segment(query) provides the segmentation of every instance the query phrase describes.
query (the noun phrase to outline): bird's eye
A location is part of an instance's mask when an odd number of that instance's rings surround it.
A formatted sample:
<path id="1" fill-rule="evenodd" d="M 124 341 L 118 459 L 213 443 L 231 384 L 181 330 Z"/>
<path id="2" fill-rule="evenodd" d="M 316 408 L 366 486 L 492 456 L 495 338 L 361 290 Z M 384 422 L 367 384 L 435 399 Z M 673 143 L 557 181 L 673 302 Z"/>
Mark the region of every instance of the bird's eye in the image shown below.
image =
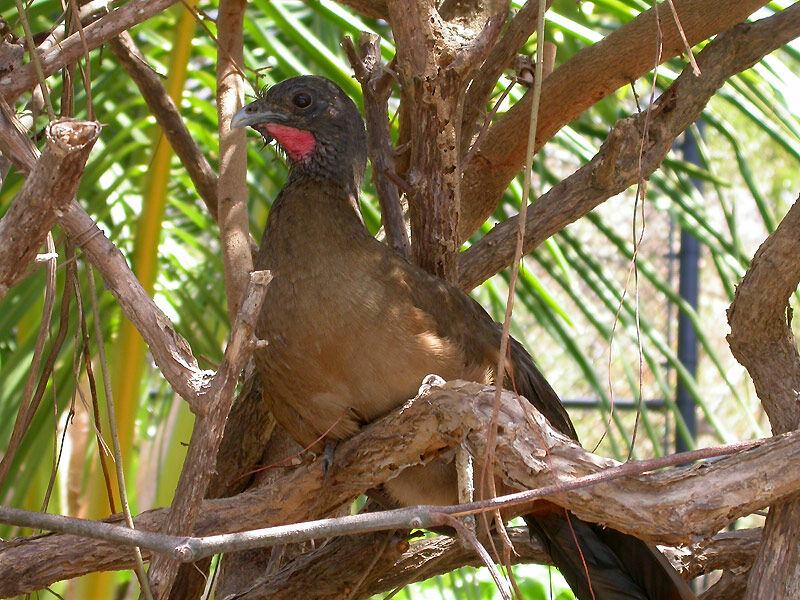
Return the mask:
<path id="1" fill-rule="evenodd" d="M 292 100 L 293 104 L 298 108 L 304 109 L 310 106 L 312 101 L 311 97 L 308 93 L 304 92 L 299 92 L 295 94 Z"/>

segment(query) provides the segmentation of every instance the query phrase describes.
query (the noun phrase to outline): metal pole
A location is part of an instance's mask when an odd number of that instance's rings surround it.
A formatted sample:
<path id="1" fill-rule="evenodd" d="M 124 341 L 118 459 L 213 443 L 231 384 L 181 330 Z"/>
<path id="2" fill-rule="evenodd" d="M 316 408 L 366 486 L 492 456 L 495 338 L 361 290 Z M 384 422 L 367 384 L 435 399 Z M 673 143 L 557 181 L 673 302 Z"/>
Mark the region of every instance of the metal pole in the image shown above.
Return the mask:
<path id="1" fill-rule="evenodd" d="M 699 270 L 700 242 L 688 231 L 681 229 L 679 258 L 679 294 L 692 308 L 697 309 L 699 289 Z M 697 334 L 690 320 L 683 312 L 678 311 L 678 358 L 690 374 L 694 377 L 697 371 L 698 349 Z M 676 390 L 676 403 L 691 435 L 695 440 L 697 427 L 695 402 L 679 378 Z M 693 133 L 687 129 L 682 145 L 684 160 L 700 166 L 699 148 Z M 676 452 L 689 450 L 687 443 L 676 431 L 675 448 Z M 692 177 L 692 184 L 702 193 L 702 182 Z M 698 131 L 702 134 L 702 122 L 697 122 Z"/>

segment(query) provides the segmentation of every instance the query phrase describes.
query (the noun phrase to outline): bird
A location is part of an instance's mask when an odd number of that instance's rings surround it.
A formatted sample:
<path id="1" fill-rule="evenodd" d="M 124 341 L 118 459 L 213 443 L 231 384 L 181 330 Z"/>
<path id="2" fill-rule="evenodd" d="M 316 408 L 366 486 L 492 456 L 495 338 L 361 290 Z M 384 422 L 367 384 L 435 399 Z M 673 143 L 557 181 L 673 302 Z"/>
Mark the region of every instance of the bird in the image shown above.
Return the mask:
<path id="1" fill-rule="evenodd" d="M 271 206 L 254 266 L 271 271 L 272 277 L 257 328 L 257 336 L 267 342 L 255 352 L 255 364 L 263 383 L 265 400 L 278 423 L 302 446 L 319 449 L 321 442 L 346 439 L 415 396 L 424 377 L 433 373 L 446 380 L 459 379 L 491 384 L 499 356 L 501 329 L 480 304 L 459 288 L 421 269 L 372 236 L 365 226 L 359 208 L 359 192 L 367 161 L 366 127 L 355 103 L 338 85 L 323 76 L 303 75 L 278 82 L 234 114 L 230 127 L 251 127 L 269 143 L 274 140 L 289 162 L 288 178 Z M 688 600 L 696 597 L 659 550 L 629 535 L 580 520 L 547 503 L 525 518 L 532 533 L 540 537 L 579 600 Z M 513 381 L 516 391 L 540 411 L 556 429 L 577 441 L 577 435 L 563 404 L 523 346 L 511 337 L 505 382 Z M 408 469 L 384 484 L 387 494 L 401 505 L 444 505 L 458 503 L 456 467 L 441 460 Z"/>

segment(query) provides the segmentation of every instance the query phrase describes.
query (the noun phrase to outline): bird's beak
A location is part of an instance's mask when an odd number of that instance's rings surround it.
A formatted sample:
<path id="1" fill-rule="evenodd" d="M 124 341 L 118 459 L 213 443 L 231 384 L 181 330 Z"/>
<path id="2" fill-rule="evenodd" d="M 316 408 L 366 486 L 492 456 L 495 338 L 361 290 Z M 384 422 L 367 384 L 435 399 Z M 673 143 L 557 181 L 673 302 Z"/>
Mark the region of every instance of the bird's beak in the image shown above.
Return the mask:
<path id="1" fill-rule="evenodd" d="M 274 122 L 282 122 L 287 120 L 284 114 L 266 109 L 261 102 L 257 101 L 243 107 L 234 114 L 231 120 L 230 127 L 234 128 L 259 125 Z"/>

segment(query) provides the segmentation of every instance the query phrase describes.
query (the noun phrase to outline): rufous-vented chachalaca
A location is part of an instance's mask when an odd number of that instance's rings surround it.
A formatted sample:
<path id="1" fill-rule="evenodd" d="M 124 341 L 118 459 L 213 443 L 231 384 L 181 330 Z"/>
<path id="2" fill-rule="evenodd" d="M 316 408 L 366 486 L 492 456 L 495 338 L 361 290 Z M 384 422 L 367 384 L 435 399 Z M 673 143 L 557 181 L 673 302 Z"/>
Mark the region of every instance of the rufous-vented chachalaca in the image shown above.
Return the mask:
<path id="1" fill-rule="evenodd" d="M 366 162 L 366 139 L 363 121 L 355 104 L 337 85 L 322 77 L 306 76 L 289 79 L 270 88 L 264 96 L 235 113 L 231 126 L 253 126 L 267 141 L 276 140 L 289 159 L 290 177 L 271 207 L 256 266 L 273 272 L 257 334 L 268 343 L 255 357 L 267 401 L 277 421 L 304 447 L 315 443 L 326 431 L 328 440 L 344 439 L 414 396 L 426 374 L 490 383 L 500 347 L 500 328 L 475 300 L 455 287 L 413 265 L 370 235 L 360 216 L 357 197 Z M 546 546 L 580 600 L 649 599 L 658 600 L 694 598 L 684 582 L 656 549 L 631 536 L 580 521 L 556 507 L 530 515 L 527 521 Z M 442 461 L 406 470 L 385 484 L 386 490 L 403 505 L 457 503 L 456 468 Z M 509 370 L 517 389 L 560 431 L 576 439 L 575 431 L 558 397 L 518 341 L 511 341 Z"/>

